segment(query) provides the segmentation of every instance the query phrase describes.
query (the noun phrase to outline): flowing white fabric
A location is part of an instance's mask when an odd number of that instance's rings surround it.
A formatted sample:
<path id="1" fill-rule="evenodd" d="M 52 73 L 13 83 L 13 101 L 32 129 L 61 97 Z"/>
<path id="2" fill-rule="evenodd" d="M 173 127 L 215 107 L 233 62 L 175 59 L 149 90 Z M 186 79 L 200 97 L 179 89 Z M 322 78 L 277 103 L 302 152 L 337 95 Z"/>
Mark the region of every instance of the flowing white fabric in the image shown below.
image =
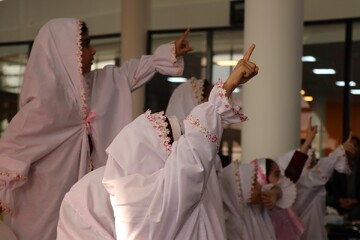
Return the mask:
<path id="1" fill-rule="evenodd" d="M 296 200 L 293 206 L 294 211 L 298 214 L 305 227 L 305 232 L 300 238 L 304 240 L 323 239 L 328 239 L 325 229 L 325 208 L 326 210 L 325 202 L 326 192 L 325 185 L 331 176 L 334 170 L 335 170 L 341 173 L 349 174 L 351 173 L 345 151 L 341 145 L 337 149 L 330 153 L 328 157 L 320 158 L 317 164 L 312 168 L 304 168 L 301 176 L 296 185 L 298 193 Z"/>
<path id="2" fill-rule="evenodd" d="M 65 196 L 60 209 L 60 214 L 57 229 L 57 239 L 76 239 L 97 240 L 101 239 L 108 240 L 116 239 L 115 234 L 115 220 L 110 201 L 110 197 L 103 185 L 102 180 L 105 167 L 103 166 L 87 174 L 75 184 Z"/>
<path id="3" fill-rule="evenodd" d="M 225 239 L 225 229 L 221 193 L 214 165 L 223 128 L 223 123 L 235 123 L 247 119 L 239 110 L 231 105 L 225 96 L 219 82 L 211 93 L 208 102 L 196 106 L 185 121 L 185 134 L 173 143 L 170 155 L 152 125 L 144 113 L 124 128 L 114 140 L 107 150 L 109 155 L 104 176 L 103 183 L 111 196 L 115 215 L 117 239 L 197 239 L 214 239 L 218 240 Z"/>
<path id="4" fill-rule="evenodd" d="M 138 60 L 130 60 L 120 67 L 110 66 L 86 74 L 85 81 L 81 74 L 80 24 L 78 19 L 56 19 L 50 21 L 41 28 L 35 40 L 24 76 L 24 81 L 20 97 L 20 110 L 10 123 L 0 141 L 0 206 L 6 209 L 5 213 L 12 216 L 5 219 L 19 239 L 55 239 L 59 208 L 65 194 L 73 184 L 88 172 L 90 163 L 90 150 L 86 127 L 91 127 L 94 150 L 91 158 L 95 168 L 105 165 L 107 157 L 105 150 L 120 129 L 132 120 L 131 91 L 145 83 L 157 72 L 169 75 L 180 75 L 183 69 L 183 58 L 175 58 L 174 43 L 163 45 L 157 49 L 154 55 L 143 56 Z M 89 116 L 83 116 L 84 110 Z"/>
<path id="5" fill-rule="evenodd" d="M 188 115 L 194 107 L 203 102 L 204 84 L 205 79 L 197 79 L 193 77 L 186 82 L 179 85 L 173 92 L 169 100 L 165 114 L 168 116 L 174 115 L 179 119 L 180 123 L 182 129 L 184 129 L 183 121 Z"/>
<path id="6" fill-rule="evenodd" d="M 265 184 L 262 187 L 263 189 L 270 188 L 275 185 L 270 184 L 259 175 L 262 174 L 266 175 L 265 165 L 264 163 L 265 159 L 257 159 L 257 161 L 245 164 L 246 163 L 241 164 L 234 162 L 225 168 L 222 173 L 222 179 L 224 202 L 226 221 L 226 227 L 227 239 L 232 240 L 275 240 L 276 238 L 275 233 L 269 211 L 268 209 L 259 204 L 249 204 L 249 200 L 256 182 Z M 288 208 L 294 201 L 296 194 L 294 184 L 285 177 L 281 177 L 279 182 L 276 185 L 281 188 L 283 194 L 276 204 L 277 207 Z"/>

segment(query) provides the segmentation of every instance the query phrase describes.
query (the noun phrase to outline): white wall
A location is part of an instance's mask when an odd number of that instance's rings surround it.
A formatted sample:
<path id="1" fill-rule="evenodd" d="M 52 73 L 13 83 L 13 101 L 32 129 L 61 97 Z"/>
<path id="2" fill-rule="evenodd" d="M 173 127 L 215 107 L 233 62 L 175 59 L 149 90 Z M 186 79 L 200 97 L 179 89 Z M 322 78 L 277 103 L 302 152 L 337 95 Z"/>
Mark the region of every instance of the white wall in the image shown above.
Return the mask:
<path id="1" fill-rule="evenodd" d="M 4 42 L 30 40 L 34 38 L 40 26 L 50 19 L 58 17 L 78 17 L 84 19 L 88 24 L 92 34 L 96 35 L 101 34 L 121 32 L 120 16 L 121 0 L 16 0 L 5 0 L 0 3 L 0 42 Z M 227 26 L 229 25 L 229 12 L 230 0 L 150 0 L 152 9 L 150 26 L 151 30 L 184 28 L 189 25 L 193 28 Z M 305 8 L 304 14 L 305 20 L 312 20 L 360 17 L 360 0 L 304 0 Z"/>

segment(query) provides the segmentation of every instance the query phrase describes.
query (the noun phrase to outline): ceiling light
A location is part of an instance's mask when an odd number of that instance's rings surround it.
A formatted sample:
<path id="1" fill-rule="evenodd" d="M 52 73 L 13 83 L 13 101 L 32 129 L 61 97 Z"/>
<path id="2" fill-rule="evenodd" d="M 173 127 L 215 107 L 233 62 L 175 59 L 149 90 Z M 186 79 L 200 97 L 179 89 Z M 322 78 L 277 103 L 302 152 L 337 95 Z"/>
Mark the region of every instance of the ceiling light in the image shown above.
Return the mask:
<path id="1" fill-rule="evenodd" d="M 302 58 L 302 62 L 316 62 L 316 58 L 312 56 L 303 56 Z"/>
<path id="2" fill-rule="evenodd" d="M 336 86 L 340 86 L 341 87 L 345 86 L 345 82 L 343 81 L 337 81 L 335 82 Z M 350 81 L 349 85 L 352 87 L 356 86 L 356 83 L 354 81 Z"/>
<path id="3" fill-rule="evenodd" d="M 305 90 L 301 89 L 303 90 L 300 90 L 300 94 L 303 95 L 305 95 Z"/>
<path id="4" fill-rule="evenodd" d="M 352 89 L 350 90 L 351 94 L 356 95 L 360 95 L 360 89 Z"/>
<path id="5" fill-rule="evenodd" d="M 174 83 L 182 83 L 187 81 L 187 79 L 183 77 L 169 77 L 168 76 L 167 81 Z"/>
<path id="6" fill-rule="evenodd" d="M 329 74 L 336 74 L 336 71 L 333 69 L 328 69 L 322 68 L 324 69 L 313 69 L 313 73 L 316 74 L 322 75 Z"/>
<path id="7" fill-rule="evenodd" d="M 313 101 L 313 97 L 311 96 L 304 96 L 304 101 L 308 102 L 312 102 Z"/>
<path id="8" fill-rule="evenodd" d="M 220 60 L 215 62 L 217 63 L 216 64 L 220 66 L 236 66 L 238 62 L 238 60 Z"/>

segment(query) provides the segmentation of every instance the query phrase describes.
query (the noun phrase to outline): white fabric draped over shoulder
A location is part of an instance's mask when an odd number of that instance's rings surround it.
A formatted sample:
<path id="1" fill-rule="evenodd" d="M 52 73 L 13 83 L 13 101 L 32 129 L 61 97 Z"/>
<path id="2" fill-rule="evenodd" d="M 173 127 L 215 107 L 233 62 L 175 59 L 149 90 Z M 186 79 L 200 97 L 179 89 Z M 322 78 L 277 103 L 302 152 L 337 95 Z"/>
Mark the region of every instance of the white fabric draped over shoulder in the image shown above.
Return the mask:
<path id="1" fill-rule="evenodd" d="M 235 240 L 239 239 L 244 240 L 276 240 L 275 233 L 268 209 L 259 204 L 250 204 L 249 201 L 256 182 L 258 179 L 258 169 L 260 165 L 252 163 L 247 163 L 239 164 L 238 162 L 234 162 L 222 170 L 222 179 L 224 202 L 226 221 L 226 228 L 227 238 L 230 240 Z M 292 205 L 295 199 L 296 193 L 294 184 L 290 180 L 285 177 L 281 177 L 279 182 L 276 184 L 282 191 L 282 197 L 277 201 L 276 206 L 280 208 L 287 208 Z M 266 184 L 262 186 L 263 189 L 270 188 L 274 184 Z M 266 159 L 257 159 L 261 161 Z"/>
<path id="2" fill-rule="evenodd" d="M 201 79 L 197 79 L 193 77 L 186 82 L 179 85 L 173 92 L 169 100 L 165 114 L 168 116 L 174 115 L 179 119 L 182 130 L 184 127 L 183 120 L 186 118 L 193 108 L 199 104 L 203 103 L 204 99 L 203 97 L 204 91 L 204 82 L 207 80 Z"/>
<path id="3" fill-rule="evenodd" d="M 144 113 L 124 128 L 114 140 L 107 150 L 109 156 L 103 180 L 104 185 L 111 196 L 115 215 L 117 239 L 209 239 L 218 240 L 225 239 L 225 230 L 221 194 L 214 166 L 223 129 L 223 123 L 237 123 L 245 120 L 246 118 L 237 107 L 232 105 L 225 96 L 221 82 L 218 82 L 211 92 L 208 102 L 196 106 L 185 121 L 185 134 L 173 143 L 171 153 L 167 152 L 161 137 L 160 138 Z"/>
<path id="4" fill-rule="evenodd" d="M 298 214 L 305 227 L 305 231 L 301 238 L 302 239 L 327 239 L 327 234 L 325 230 L 325 202 L 326 193 L 325 184 L 327 183 L 333 172 L 335 170 L 341 173 L 349 174 L 351 173 L 344 147 L 340 146 L 332 152 L 326 157 L 320 158 L 316 165 L 310 169 L 308 166 L 311 161 L 310 157 L 308 160 L 309 164 L 306 164 L 301 176 L 296 185 L 298 193 L 296 200 L 293 207 L 294 211 Z"/>
<path id="5" fill-rule="evenodd" d="M 103 166 L 87 174 L 75 184 L 65 196 L 60 209 L 60 215 L 57 230 L 57 240 L 77 239 L 96 240 L 102 239 L 105 240 L 112 240 L 116 239 L 115 234 L 115 220 L 110 201 L 110 198 L 102 182 L 105 167 Z"/>
<path id="6" fill-rule="evenodd" d="M 88 172 L 91 159 L 96 168 L 105 165 L 107 157 L 105 150 L 117 133 L 132 120 L 131 91 L 144 84 L 157 72 L 169 75 L 181 75 L 183 70 L 183 59 L 175 57 L 174 43 L 164 44 L 157 49 L 154 55 L 142 57 L 138 60 L 130 60 L 120 67 L 110 66 L 89 73 L 83 77 L 81 67 L 81 45 L 80 41 L 81 27 L 81 20 L 64 18 L 51 20 L 41 28 L 35 40 L 27 65 L 20 97 L 20 110 L 10 123 L 0 141 L 0 207 L 5 208 L 6 221 L 20 239 L 55 239 L 58 214 L 63 197 L 73 184 Z M 91 158 L 86 125 L 90 125 L 94 148 Z"/>

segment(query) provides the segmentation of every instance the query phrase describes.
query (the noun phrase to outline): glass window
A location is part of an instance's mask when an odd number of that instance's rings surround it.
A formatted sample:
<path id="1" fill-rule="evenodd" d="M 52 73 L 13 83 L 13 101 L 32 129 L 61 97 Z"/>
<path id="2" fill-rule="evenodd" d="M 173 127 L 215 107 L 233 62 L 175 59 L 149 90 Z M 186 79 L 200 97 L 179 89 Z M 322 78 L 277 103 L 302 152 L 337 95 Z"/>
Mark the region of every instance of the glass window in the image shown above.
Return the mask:
<path id="1" fill-rule="evenodd" d="M 351 67 L 352 71 L 350 85 L 350 129 L 355 136 L 360 137 L 360 80 L 360 22 L 358 22 L 353 24 L 353 31 L 352 54 L 352 58 Z"/>
<path id="2" fill-rule="evenodd" d="M 328 24 L 327 25 L 307 26 L 304 27 L 303 43 L 303 72 L 302 93 L 303 95 L 301 117 L 301 137 L 305 138 L 307 125 L 310 115 L 312 118 L 312 123 L 318 125 L 318 133 L 313 143 L 313 147 L 316 151 L 317 157 L 323 157 L 336 148 L 342 141 L 343 91 L 342 87 L 337 85 L 337 81 L 343 81 L 344 77 L 345 24 Z"/>
<path id="3" fill-rule="evenodd" d="M 121 42 L 120 37 L 112 37 L 108 38 L 98 38 L 92 39 L 91 43 L 94 48 L 96 49 L 96 53 L 94 57 L 94 61 L 92 66 L 92 70 L 102 68 L 106 66 L 107 65 L 114 65 L 119 66 L 121 53 L 120 50 Z"/>
<path id="4" fill-rule="evenodd" d="M 0 136 L 12 118 L 18 110 L 18 98 L 21 88 L 23 80 L 23 76 L 28 57 L 28 45 L 15 45 L 13 46 L 4 46 L 0 47 L 0 115 Z"/>
<path id="5" fill-rule="evenodd" d="M 146 109 L 150 109 L 155 112 L 166 110 L 167 104 L 174 89 L 187 79 L 191 77 L 202 78 L 207 78 L 206 73 L 207 66 L 206 63 L 206 51 L 207 47 L 206 36 L 206 32 L 201 32 L 192 31 L 190 35 L 187 38 L 194 50 L 185 55 L 184 56 L 184 71 L 183 78 L 168 78 L 171 77 L 158 74 L 155 75 L 153 80 L 146 84 Z M 175 33 L 165 33 L 153 34 L 151 40 L 151 53 L 153 53 L 159 45 L 171 42 L 180 36 L 184 31 L 180 31 Z"/>
<path id="6" fill-rule="evenodd" d="M 243 39 L 243 31 L 235 30 L 231 31 L 228 30 L 224 31 L 215 31 L 213 37 L 212 76 L 212 83 L 215 83 L 219 78 L 225 81 L 237 63 L 243 56 L 243 50 L 244 46 Z M 241 124 L 233 124 L 228 126 L 225 126 L 222 138 L 220 151 L 223 155 L 227 156 L 232 160 L 241 160 Z M 235 104 L 241 106 L 242 102 L 242 96 L 241 87 L 232 94 L 232 99 Z"/>

